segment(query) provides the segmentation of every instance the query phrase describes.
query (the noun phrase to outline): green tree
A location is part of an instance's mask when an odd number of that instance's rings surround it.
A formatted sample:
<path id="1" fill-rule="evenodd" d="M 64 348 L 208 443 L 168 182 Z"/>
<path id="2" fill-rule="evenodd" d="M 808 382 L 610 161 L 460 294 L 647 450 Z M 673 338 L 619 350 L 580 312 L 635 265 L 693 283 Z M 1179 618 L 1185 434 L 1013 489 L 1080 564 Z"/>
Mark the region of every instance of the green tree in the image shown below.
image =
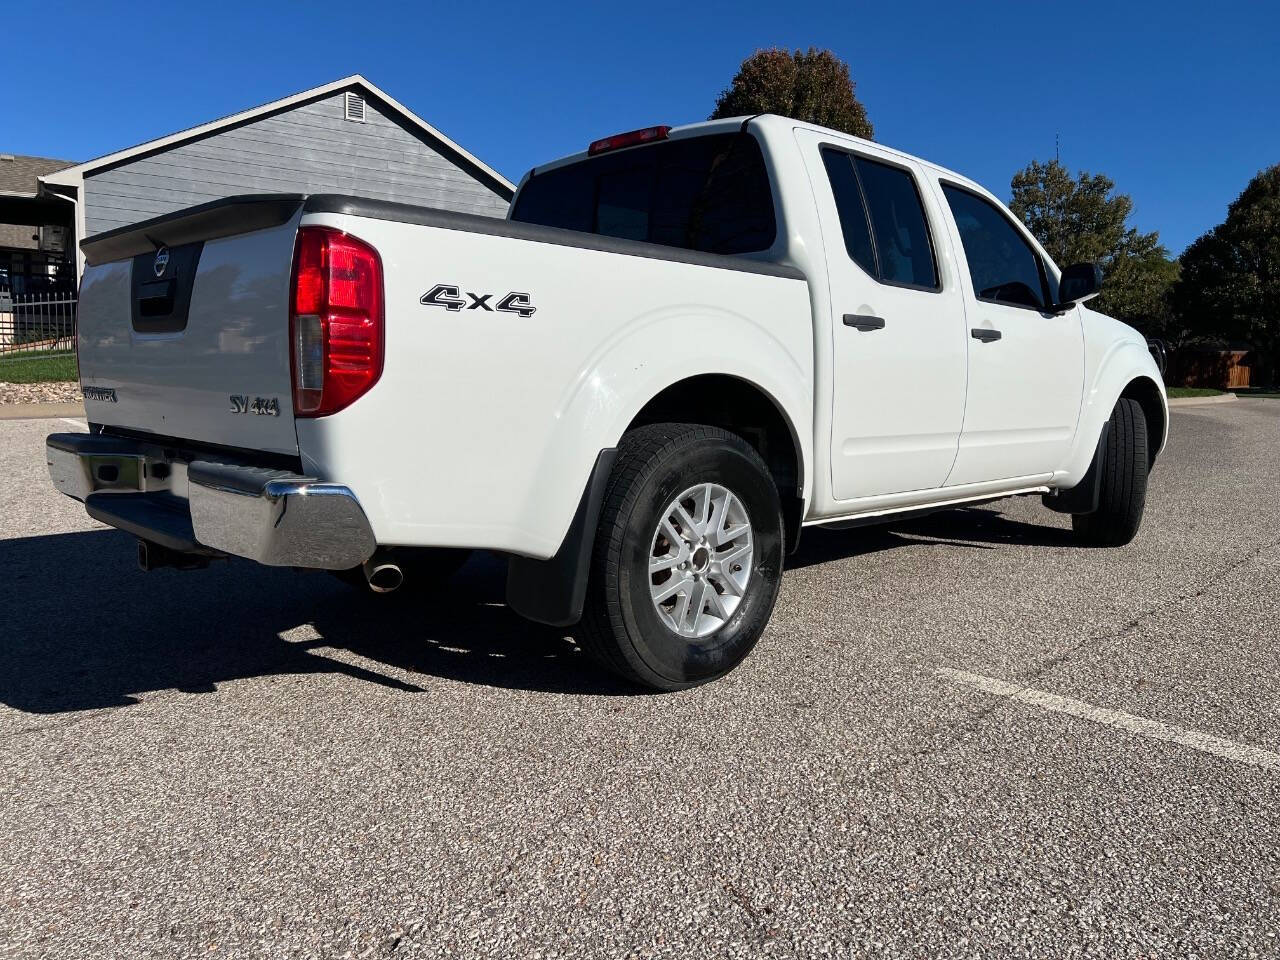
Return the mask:
<path id="1" fill-rule="evenodd" d="M 1280 383 L 1280 163 L 1257 174 L 1235 201 L 1230 204 L 1225 221 L 1193 242 L 1181 256 L 1181 276 L 1174 289 L 1173 304 L 1188 327 L 1198 336 L 1245 340 L 1255 351 L 1254 366 L 1261 378 Z"/>
<path id="2" fill-rule="evenodd" d="M 811 48 L 806 52 L 775 48 L 758 51 L 743 61 L 729 88 L 720 94 L 710 119 L 767 113 L 772 113 L 832 128 L 867 139 L 873 139 L 873 128 L 862 105 L 856 97 L 848 65 L 829 50 Z"/>
<path id="3" fill-rule="evenodd" d="M 1133 208 L 1131 197 L 1114 192 L 1114 182 L 1105 175 L 1082 172 L 1075 177 L 1056 159 L 1045 164 L 1035 160 L 1012 178 L 1010 209 L 1019 216 L 1060 267 L 1084 261 L 1099 263 L 1104 273 L 1103 291 L 1096 303 L 1097 309 L 1134 325 L 1150 336 L 1161 336 L 1178 343 L 1184 336 L 1170 307 L 1169 293 L 1179 269 L 1159 240 L 1158 232 L 1142 233 L 1127 224 Z"/>

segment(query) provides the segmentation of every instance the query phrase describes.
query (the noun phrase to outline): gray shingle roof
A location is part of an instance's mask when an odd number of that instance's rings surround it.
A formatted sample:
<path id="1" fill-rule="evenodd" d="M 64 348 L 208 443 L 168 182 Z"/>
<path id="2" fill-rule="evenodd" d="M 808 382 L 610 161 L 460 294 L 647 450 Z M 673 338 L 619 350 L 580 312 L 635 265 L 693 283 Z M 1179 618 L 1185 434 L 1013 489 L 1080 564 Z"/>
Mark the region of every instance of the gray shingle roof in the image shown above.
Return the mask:
<path id="1" fill-rule="evenodd" d="M 71 162 L 47 158 L 24 156 L 0 153 L 0 194 L 17 194 L 33 196 L 38 192 L 37 177 L 72 166 Z"/>

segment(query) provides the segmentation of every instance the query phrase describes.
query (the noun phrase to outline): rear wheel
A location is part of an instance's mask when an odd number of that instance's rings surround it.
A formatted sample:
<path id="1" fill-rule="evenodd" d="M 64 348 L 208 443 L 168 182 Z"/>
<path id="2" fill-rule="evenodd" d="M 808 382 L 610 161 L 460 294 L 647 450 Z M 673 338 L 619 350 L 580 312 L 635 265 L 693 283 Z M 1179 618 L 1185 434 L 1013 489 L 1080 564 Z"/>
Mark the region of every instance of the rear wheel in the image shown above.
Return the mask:
<path id="1" fill-rule="evenodd" d="M 1147 425 L 1143 411 L 1136 399 L 1120 398 L 1110 418 L 1107 440 L 1100 454 L 1102 461 L 1097 467 L 1101 472 L 1099 505 L 1097 510 L 1088 514 L 1073 515 L 1072 524 L 1077 538 L 1086 543 L 1102 546 L 1119 546 L 1132 542 L 1139 528 L 1144 510 L 1149 467 Z"/>
<path id="2" fill-rule="evenodd" d="M 717 427 L 656 423 L 625 435 L 606 493 L 594 549 L 580 638 L 586 652 L 607 668 L 636 683 L 662 690 L 682 689 L 712 680 L 730 671 L 748 655 L 768 622 L 779 588 L 783 550 L 780 501 L 770 473 L 754 449 L 740 437 Z"/>

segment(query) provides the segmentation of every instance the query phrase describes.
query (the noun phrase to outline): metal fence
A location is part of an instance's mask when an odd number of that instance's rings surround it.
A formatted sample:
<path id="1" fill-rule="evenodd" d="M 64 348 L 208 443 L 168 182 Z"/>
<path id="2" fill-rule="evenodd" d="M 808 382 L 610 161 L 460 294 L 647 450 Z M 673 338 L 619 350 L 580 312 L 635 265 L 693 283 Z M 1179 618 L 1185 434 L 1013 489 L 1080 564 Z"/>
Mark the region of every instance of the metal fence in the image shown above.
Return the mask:
<path id="1" fill-rule="evenodd" d="M 12 294 L 0 290 L 0 357 L 29 352 L 61 352 L 75 349 L 77 296 L 73 293 L 60 293 Z"/>

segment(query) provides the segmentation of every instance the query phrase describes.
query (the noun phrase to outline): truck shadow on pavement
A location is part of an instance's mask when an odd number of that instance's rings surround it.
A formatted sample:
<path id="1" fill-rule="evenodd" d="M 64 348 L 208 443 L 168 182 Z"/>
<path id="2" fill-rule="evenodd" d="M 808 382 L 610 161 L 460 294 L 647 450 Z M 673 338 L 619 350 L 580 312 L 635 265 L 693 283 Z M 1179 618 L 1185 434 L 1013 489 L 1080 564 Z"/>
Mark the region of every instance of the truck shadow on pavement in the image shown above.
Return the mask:
<path id="1" fill-rule="evenodd" d="M 798 551 L 787 559 L 786 569 L 795 569 L 883 550 L 906 547 L 944 546 L 983 550 L 995 549 L 1003 545 L 1070 547 L 1078 546 L 1070 529 L 1029 523 L 1010 518 L 994 509 L 973 507 L 952 509 L 913 519 L 843 530 L 811 528 L 804 531 Z"/>
<path id="2" fill-rule="evenodd" d="M 527 622 L 510 612 L 503 602 L 505 562 L 479 553 L 443 592 L 422 595 L 408 584 L 395 595 L 375 597 L 324 574 L 265 568 L 234 559 L 194 573 L 163 570 L 145 574 L 136 568 L 134 539 L 118 531 L 101 530 L 0 541 L 0 702 L 27 713 L 48 714 L 130 705 L 155 691 L 213 692 L 220 682 L 256 677 L 333 672 L 408 693 L 423 693 L 430 678 L 562 694 L 633 695 L 640 692 L 587 662 L 565 631 Z M 1009 520 L 990 510 L 965 510 L 920 519 L 892 528 L 808 532 L 789 566 L 800 567 L 911 545 L 948 545 L 992 549 L 1001 544 L 1069 543 L 1069 531 Z"/>
<path id="3" fill-rule="evenodd" d="M 408 586 L 386 597 L 355 589 L 326 574 L 267 568 L 237 560 L 215 563 L 201 572 L 139 571 L 134 539 L 122 533 L 105 530 L 0 541 L 0 609 L 6 622 L 0 634 L 0 702 L 30 713 L 47 714 L 133 704 L 152 691 L 212 692 L 221 682 L 254 677 L 334 672 L 408 693 L 422 692 L 427 677 L 564 693 L 630 693 L 631 689 L 587 664 L 564 633 L 521 620 L 503 605 L 499 560 L 480 554 L 441 595 L 415 598 Z"/>

